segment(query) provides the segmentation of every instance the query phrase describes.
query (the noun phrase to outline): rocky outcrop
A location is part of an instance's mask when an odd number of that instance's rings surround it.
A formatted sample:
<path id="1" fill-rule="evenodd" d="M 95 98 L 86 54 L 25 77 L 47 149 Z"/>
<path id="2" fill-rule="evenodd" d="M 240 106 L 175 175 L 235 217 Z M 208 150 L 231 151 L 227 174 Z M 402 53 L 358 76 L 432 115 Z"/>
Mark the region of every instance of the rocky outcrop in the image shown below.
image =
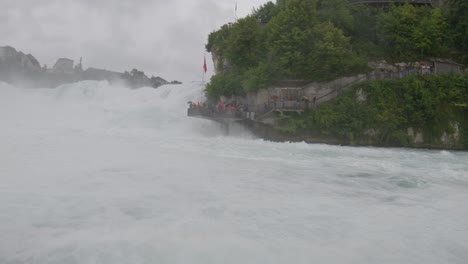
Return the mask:
<path id="1" fill-rule="evenodd" d="M 11 47 L 7 46 L 5 47 L 0 47 L 0 80 L 8 83 L 19 84 L 23 86 L 44 87 L 55 87 L 62 84 L 70 83 L 87 80 L 105 80 L 111 82 L 116 82 L 123 83 L 132 88 L 149 87 L 157 88 L 162 85 L 169 84 L 181 84 L 177 81 L 169 82 L 160 77 L 153 77 L 149 78 L 141 71 L 134 69 L 130 72 L 120 73 L 102 69 L 90 68 L 83 70 L 81 60 L 75 67 L 73 60 L 66 58 L 59 58 L 53 68 L 49 69 L 45 66 L 41 67 L 39 61 L 30 54 L 25 54 Z"/>
<path id="2" fill-rule="evenodd" d="M 20 71 L 27 71 L 31 72 L 36 71 L 40 71 L 41 67 L 39 63 L 36 58 L 30 54 L 25 54 L 22 52 L 17 51 L 13 47 L 7 46 L 5 47 L 0 47 L 0 66 L 2 66 L 2 69 L 14 69 Z"/>
<path id="3" fill-rule="evenodd" d="M 228 71 L 232 68 L 232 65 L 231 64 L 227 59 L 220 55 L 220 52 L 216 50 L 214 50 L 211 52 L 215 73 L 217 74 Z"/>
<path id="4" fill-rule="evenodd" d="M 453 149 L 457 149 L 460 144 L 460 124 L 455 121 L 451 121 L 448 130 L 444 131 L 440 138 L 435 141 L 438 143 L 431 143 L 432 140 L 427 140 L 432 136 L 426 134 L 421 130 L 416 129 L 411 127 L 407 129 L 407 134 L 410 140 L 411 140 L 410 144 L 416 147 L 439 148 Z"/>
<path id="5" fill-rule="evenodd" d="M 0 80 L 10 82 L 14 80 L 23 78 L 28 75 L 36 75 L 42 71 L 41 67 L 38 61 L 30 54 L 25 54 L 21 52 L 16 51 L 13 47 L 8 46 L 4 47 L 0 47 Z"/>
<path id="6" fill-rule="evenodd" d="M 160 77 L 156 77 L 152 76 L 151 78 L 145 75 L 145 73 L 136 69 L 134 69 L 130 72 L 125 72 L 122 76 L 122 78 L 126 84 L 130 87 L 135 88 L 147 86 L 145 87 L 152 87 L 156 88 L 163 85 L 169 84 L 169 82 L 164 79 Z"/>

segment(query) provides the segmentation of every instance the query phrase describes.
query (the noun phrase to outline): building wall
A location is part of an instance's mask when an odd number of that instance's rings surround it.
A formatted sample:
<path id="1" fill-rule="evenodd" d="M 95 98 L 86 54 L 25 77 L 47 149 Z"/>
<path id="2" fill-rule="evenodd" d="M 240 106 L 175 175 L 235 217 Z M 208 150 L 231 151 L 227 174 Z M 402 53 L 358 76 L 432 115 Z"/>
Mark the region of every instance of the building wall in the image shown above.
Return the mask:
<path id="1" fill-rule="evenodd" d="M 446 63 L 442 62 L 434 62 L 435 68 L 435 72 L 436 74 L 449 73 L 460 73 L 460 66 L 455 64 Z"/>
<path id="2" fill-rule="evenodd" d="M 54 66 L 53 69 L 55 72 L 73 72 L 74 61 L 69 59 L 61 58 L 62 59 L 58 59 L 58 60 Z"/>

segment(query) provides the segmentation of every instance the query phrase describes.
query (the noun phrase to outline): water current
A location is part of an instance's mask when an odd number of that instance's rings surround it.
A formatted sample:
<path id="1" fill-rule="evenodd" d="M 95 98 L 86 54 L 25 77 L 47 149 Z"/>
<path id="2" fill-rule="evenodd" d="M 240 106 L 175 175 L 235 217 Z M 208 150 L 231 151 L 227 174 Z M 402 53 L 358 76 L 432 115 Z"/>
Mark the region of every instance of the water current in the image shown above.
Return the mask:
<path id="1" fill-rule="evenodd" d="M 100 82 L 82 82 L 51 89 L 21 89 L 0 82 L 0 264 L 36 263 L 41 264 L 108 263 L 349 263 L 468 263 L 468 152 L 458 152 L 380 148 L 349 147 L 299 143 L 274 143 L 257 139 L 240 127 L 235 127 L 227 136 L 215 122 L 186 117 L 186 102 L 200 99 L 202 87 L 183 85 L 133 90 Z"/>

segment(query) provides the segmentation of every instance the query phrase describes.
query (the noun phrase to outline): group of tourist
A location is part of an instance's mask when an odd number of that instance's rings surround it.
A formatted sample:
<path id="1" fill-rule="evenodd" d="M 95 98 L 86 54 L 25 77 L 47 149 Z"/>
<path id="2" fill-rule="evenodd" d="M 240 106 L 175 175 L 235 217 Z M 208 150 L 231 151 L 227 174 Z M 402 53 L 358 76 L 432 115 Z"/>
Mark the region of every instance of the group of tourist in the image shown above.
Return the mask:
<path id="1" fill-rule="evenodd" d="M 214 117 L 241 117 L 245 115 L 244 113 L 249 113 L 249 104 L 238 104 L 235 102 L 228 102 L 220 101 L 216 104 L 211 104 L 208 102 L 190 102 L 189 112 L 193 115 L 209 116 Z M 303 109 L 307 110 L 310 109 L 310 106 L 315 107 L 317 99 L 315 96 L 311 100 L 307 97 L 304 96 L 300 98 L 296 98 L 296 100 L 285 100 L 283 97 L 279 100 L 274 100 L 270 102 L 265 102 L 262 109 L 255 109 L 258 111 L 253 110 L 259 114 L 257 111 L 266 112 L 273 110 L 296 109 L 296 110 Z"/>
<path id="2" fill-rule="evenodd" d="M 197 102 L 195 103 L 190 101 L 189 104 L 189 108 L 192 109 L 197 109 L 204 108 L 206 107 L 206 103 L 205 102 L 201 103 L 203 102 Z"/>
<path id="3" fill-rule="evenodd" d="M 233 113 L 238 111 L 238 107 L 237 107 L 233 104 L 225 104 L 225 102 L 221 101 L 217 104 L 217 108 L 218 112 L 223 112 L 225 111 Z"/>
<path id="4" fill-rule="evenodd" d="M 242 105 L 237 106 L 236 104 L 232 103 L 226 103 L 222 101 L 218 102 L 216 105 L 205 102 L 195 102 L 189 101 L 189 112 L 193 115 L 198 115 L 217 116 L 224 115 L 231 116 L 235 116 L 239 115 L 247 109 Z"/>

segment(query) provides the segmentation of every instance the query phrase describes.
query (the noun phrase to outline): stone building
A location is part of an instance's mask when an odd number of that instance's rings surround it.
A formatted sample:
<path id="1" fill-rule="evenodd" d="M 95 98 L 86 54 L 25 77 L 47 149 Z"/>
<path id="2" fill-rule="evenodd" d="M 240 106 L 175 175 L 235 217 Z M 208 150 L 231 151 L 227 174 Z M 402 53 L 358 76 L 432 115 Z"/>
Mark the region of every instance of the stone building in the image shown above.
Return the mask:
<path id="1" fill-rule="evenodd" d="M 66 58 L 59 58 L 55 64 L 52 69 L 53 72 L 60 73 L 73 73 L 74 71 L 74 61 L 70 59 Z"/>
<path id="2" fill-rule="evenodd" d="M 447 59 L 432 59 L 431 62 L 432 70 L 434 74 L 453 73 L 461 73 L 461 68 L 463 65 Z"/>

